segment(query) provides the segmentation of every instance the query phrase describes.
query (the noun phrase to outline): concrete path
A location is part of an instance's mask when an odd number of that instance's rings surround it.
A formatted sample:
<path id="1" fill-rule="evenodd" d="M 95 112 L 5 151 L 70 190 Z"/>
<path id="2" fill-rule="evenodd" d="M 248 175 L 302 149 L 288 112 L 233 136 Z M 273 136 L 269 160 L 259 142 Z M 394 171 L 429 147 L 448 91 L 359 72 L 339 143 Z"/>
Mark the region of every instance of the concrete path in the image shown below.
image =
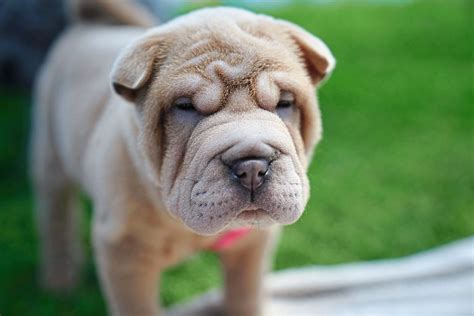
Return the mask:
<path id="1" fill-rule="evenodd" d="M 314 315 L 331 316 L 369 315 L 374 316 L 453 316 L 474 316 L 474 236 L 431 250 L 399 259 L 383 260 L 327 266 L 313 266 L 276 272 L 269 276 L 266 284 L 271 298 L 265 308 L 265 315 L 278 316 L 310 316 Z M 168 315 L 179 316 L 220 315 L 220 292 L 214 291 L 197 298 L 188 304 L 176 307 L 170 311 Z"/>

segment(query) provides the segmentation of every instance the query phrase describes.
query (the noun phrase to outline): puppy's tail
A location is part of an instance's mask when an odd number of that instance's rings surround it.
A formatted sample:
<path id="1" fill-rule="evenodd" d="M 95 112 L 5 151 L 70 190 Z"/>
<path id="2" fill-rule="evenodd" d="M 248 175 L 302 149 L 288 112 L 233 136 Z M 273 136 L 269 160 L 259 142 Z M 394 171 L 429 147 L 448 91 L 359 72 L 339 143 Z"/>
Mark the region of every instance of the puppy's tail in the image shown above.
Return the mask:
<path id="1" fill-rule="evenodd" d="M 150 27 L 157 24 L 157 20 L 143 5 L 139 4 L 137 0 L 70 0 L 68 1 L 70 17 L 73 22 L 78 23 L 94 23 L 103 24 L 126 25 L 130 25 L 144 27 Z"/>

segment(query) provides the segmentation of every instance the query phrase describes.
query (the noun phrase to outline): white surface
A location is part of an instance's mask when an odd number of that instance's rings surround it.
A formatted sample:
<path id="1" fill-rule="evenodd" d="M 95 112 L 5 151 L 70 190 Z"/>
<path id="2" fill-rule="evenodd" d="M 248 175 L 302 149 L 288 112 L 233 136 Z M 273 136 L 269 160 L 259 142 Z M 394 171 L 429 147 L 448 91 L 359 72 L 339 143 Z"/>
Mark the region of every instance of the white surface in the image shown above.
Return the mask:
<path id="1" fill-rule="evenodd" d="M 269 276 L 266 284 L 271 297 L 265 309 L 267 315 L 310 316 L 314 315 L 335 316 L 365 315 L 370 316 L 409 316 L 413 315 L 428 316 L 474 316 L 474 236 L 451 244 L 410 256 L 398 259 L 345 264 L 332 266 L 315 266 L 276 272 Z M 198 298 L 189 304 L 173 309 L 170 315 L 216 315 L 220 300 L 218 292 L 212 292 Z"/>

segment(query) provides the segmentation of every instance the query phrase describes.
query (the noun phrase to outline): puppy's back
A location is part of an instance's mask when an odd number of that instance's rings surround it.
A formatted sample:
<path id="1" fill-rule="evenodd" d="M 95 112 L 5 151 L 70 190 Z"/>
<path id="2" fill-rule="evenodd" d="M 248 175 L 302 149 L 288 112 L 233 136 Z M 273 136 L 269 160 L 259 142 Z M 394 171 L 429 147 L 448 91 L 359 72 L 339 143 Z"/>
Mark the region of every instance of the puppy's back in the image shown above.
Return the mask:
<path id="1" fill-rule="evenodd" d="M 146 9 L 135 0 L 69 0 L 68 5 L 69 5 L 68 9 L 70 17 L 73 22 L 91 22 L 105 24 L 131 25 L 145 27 L 150 27 L 156 24 L 156 18 L 149 13 Z"/>
<path id="2" fill-rule="evenodd" d="M 80 181 L 82 170 L 82 162 L 89 140 L 108 105 L 122 101 L 112 95 L 109 77 L 113 63 L 121 50 L 145 31 L 144 25 L 152 23 L 141 7 L 126 1 L 94 0 L 71 0 L 71 25 L 61 34 L 53 45 L 37 77 L 35 88 L 34 134 L 37 130 L 46 128 L 55 132 L 51 136 L 51 148 L 62 162 L 66 173 L 75 180 Z"/>

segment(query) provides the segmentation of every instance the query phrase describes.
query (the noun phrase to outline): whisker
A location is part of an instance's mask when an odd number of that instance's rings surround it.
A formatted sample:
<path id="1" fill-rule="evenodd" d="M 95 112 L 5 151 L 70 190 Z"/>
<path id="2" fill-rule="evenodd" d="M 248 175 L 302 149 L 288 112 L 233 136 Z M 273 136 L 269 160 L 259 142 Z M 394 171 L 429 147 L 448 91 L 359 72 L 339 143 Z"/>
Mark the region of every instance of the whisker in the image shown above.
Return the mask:
<path id="1" fill-rule="evenodd" d="M 193 182 L 197 182 L 195 183 L 199 182 L 199 180 L 188 178 L 183 178 L 183 180 L 192 181 Z"/>

